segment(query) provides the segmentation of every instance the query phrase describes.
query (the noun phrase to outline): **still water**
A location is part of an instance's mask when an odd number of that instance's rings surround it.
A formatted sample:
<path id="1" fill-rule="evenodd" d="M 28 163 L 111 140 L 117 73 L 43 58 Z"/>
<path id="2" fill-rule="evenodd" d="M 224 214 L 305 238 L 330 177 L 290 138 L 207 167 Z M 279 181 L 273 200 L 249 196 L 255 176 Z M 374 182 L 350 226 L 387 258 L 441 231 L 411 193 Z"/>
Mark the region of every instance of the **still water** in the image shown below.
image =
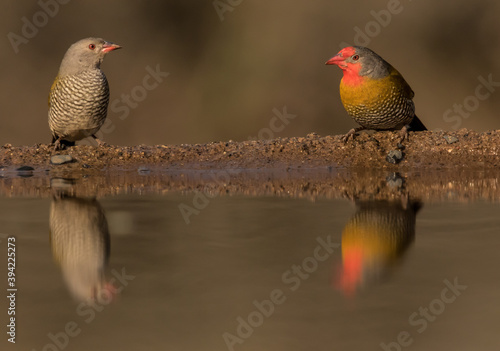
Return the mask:
<path id="1" fill-rule="evenodd" d="M 255 196 L 212 196 L 197 209 L 192 206 L 196 192 L 170 192 L 163 194 L 81 197 L 59 192 L 46 198 L 28 197 L 0 198 L 2 279 L 7 282 L 7 239 L 14 236 L 16 253 L 15 346 L 9 342 L 9 328 L 4 327 L 2 350 L 147 350 L 151 349 L 190 350 L 499 350 L 500 281 L 499 264 L 500 240 L 500 206 L 496 203 L 481 201 L 468 202 L 438 201 L 427 203 L 407 197 L 396 200 L 303 199 L 291 197 Z M 2 324 L 9 325 L 9 299 L 4 299 L 1 306 Z"/>

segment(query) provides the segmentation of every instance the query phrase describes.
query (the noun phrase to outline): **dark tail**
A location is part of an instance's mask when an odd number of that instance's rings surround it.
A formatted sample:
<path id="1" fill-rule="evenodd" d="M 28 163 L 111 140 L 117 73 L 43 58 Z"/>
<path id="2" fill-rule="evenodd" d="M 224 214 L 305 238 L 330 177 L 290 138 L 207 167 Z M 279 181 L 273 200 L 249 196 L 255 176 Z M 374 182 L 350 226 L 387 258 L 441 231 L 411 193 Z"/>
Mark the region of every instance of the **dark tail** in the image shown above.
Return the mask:
<path id="1" fill-rule="evenodd" d="M 424 131 L 428 130 L 416 115 L 413 119 L 409 125 L 409 131 Z"/>

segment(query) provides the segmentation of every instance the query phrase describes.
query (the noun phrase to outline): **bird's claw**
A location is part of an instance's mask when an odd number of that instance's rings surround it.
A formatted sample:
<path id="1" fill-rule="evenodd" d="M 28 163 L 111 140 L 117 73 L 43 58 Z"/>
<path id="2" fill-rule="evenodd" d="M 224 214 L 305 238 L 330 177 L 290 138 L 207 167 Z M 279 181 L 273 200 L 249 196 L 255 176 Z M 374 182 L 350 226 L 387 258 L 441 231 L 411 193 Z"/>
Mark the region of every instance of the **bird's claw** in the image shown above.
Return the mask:
<path id="1" fill-rule="evenodd" d="M 341 138 L 342 142 L 347 143 L 351 138 L 353 141 L 354 137 L 354 134 L 350 134 L 348 133 L 344 135 Z"/>
<path id="2" fill-rule="evenodd" d="M 350 140 L 354 140 L 355 134 L 361 130 L 366 129 L 362 127 L 358 127 L 360 128 L 353 128 L 346 133 L 346 134 L 342 136 L 341 140 L 345 143 L 346 143 Z"/>
<path id="3" fill-rule="evenodd" d="M 400 138 L 398 142 L 400 144 L 402 144 L 405 140 L 409 140 L 408 135 L 408 126 L 404 126 L 400 131 L 399 134 Z"/>
<path id="4" fill-rule="evenodd" d="M 99 139 L 96 139 L 98 146 L 99 147 L 103 147 L 108 145 L 106 142 Z"/>
<path id="5" fill-rule="evenodd" d="M 55 152 L 59 150 L 63 150 L 65 145 L 61 143 L 60 139 L 56 139 L 58 140 L 55 140 L 53 144 L 54 144 L 54 148 L 53 151 Z"/>
<path id="6" fill-rule="evenodd" d="M 96 146 L 101 147 L 107 146 L 107 143 L 104 141 L 98 138 L 94 135 L 92 135 L 92 136 L 97 143 L 98 145 Z"/>

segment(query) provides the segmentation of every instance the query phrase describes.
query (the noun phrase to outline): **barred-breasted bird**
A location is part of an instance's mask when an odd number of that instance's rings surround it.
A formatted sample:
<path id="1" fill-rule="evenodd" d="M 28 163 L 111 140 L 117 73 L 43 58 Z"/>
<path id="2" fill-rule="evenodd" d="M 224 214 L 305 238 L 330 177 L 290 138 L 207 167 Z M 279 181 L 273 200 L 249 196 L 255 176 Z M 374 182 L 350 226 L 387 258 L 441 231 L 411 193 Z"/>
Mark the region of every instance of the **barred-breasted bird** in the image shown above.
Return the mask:
<path id="1" fill-rule="evenodd" d="M 110 254 L 110 239 L 107 220 L 104 211 L 97 200 L 74 197 L 62 194 L 53 197 L 50 209 L 50 236 L 53 258 L 60 264 L 64 279 L 72 295 L 79 301 L 98 301 L 106 294 L 111 296 L 113 291 L 112 285 L 105 282 L 104 274 Z"/>
<path id="2" fill-rule="evenodd" d="M 415 114 L 415 107 L 413 101 L 414 93 L 401 74 L 387 62 L 373 51 L 365 47 L 355 46 L 345 48 L 325 63 L 329 65 L 336 65 L 343 70 L 343 77 L 340 84 L 340 92 L 341 100 L 347 112 L 361 127 L 351 130 L 343 137 L 346 141 L 357 132 L 364 129 L 387 130 L 401 129 L 401 141 L 406 138 L 408 129 L 415 131 L 423 131 L 427 129 Z"/>
<path id="3" fill-rule="evenodd" d="M 100 143 L 94 134 L 100 129 L 106 118 L 109 99 L 109 87 L 106 77 L 99 67 L 108 52 L 121 48 L 119 45 L 107 42 L 100 38 L 87 38 L 74 43 L 67 51 L 60 66 L 58 74 L 51 87 L 49 98 L 49 124 L 52 134 L 52 142 L 55 146 L 56 151 L 63 144 L 71 146 L 77 141 L 90 136 L 94 138 Z"/>

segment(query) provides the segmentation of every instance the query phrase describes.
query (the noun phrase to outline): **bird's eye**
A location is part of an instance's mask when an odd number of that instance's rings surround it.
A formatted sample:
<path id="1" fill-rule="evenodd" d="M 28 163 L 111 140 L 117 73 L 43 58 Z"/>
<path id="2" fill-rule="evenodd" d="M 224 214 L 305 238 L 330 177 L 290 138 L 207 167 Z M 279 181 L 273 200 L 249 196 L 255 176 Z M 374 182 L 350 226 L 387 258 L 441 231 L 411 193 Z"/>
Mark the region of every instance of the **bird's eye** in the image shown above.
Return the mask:
<path id="1" fill-rule="evenodd" d="M 95 45 L 93 44 L 89 44 L 88 48 L 89 46 L 89 49 L 94 50 L 95 49 Z"/>
<path id="2" fill-rule="evenodd" d="M 355 61 L 359 60 L 359 55 L 353 55 L 352 58 L 353 61 Z"/>

